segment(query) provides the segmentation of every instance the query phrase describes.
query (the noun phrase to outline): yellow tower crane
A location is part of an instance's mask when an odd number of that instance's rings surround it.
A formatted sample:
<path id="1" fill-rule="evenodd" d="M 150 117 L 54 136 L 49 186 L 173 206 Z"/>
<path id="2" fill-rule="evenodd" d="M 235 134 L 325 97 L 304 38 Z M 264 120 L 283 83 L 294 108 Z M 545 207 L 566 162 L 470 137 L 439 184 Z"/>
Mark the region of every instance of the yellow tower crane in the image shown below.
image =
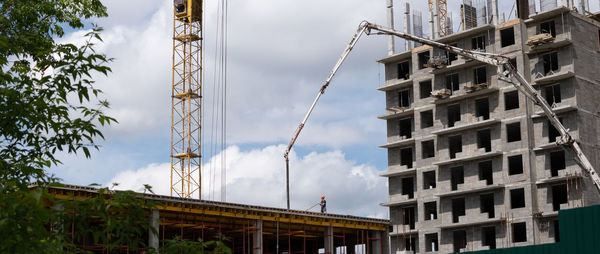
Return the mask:
<path id="1" fill-rule="evenodd" d="M 442 37 L 448 35 L 447 20 L 447 0 L 428 0 L 428 8 L 429 12 L 432 12 L 434 8 L 434 5 L 437 1 L 438 12 L 438 16 L 437 16 L 439 27 L 438 26 L 439 36 Z"/>
<path id="2" fill-rule="evenodd" d="M 172 90 L 172 115 L 171 138 L 171 165 L 170 190 L 171 196 L 177 196 L 185 198 L 201 198 L 201 118 L 202 76 L 202 5 L 202 0 L 174 0 L 173 43 Z"/>

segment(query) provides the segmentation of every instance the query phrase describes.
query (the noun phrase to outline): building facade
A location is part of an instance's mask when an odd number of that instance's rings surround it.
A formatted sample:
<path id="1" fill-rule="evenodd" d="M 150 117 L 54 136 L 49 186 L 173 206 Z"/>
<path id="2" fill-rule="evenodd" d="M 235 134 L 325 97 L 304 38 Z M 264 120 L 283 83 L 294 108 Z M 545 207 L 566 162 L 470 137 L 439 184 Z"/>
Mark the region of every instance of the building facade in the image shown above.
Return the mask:
<path id="1" fill-rule="evenodd" d="M 540 108 L 512 85 L 497 79 L 497 68 L 426 46 L 419 47 L 378 60 L 385 65 L 386 84 L 378 89 L 386 93 L 386 114 L 378 117 L 387 122 L 387 143 L 381 146 L 388 150 L 388 170 L 381 175 L 389 180 L 389 198 L 383 205 L 390 208 L 390 242 L 392 253 L 448 253 L 548 243 L 560 241 L 558 230 L 558 210 L 600 203 L 600 196 L 590 180 L 575 163 L 573 152 L 564 150 L 555 143 L 558 133 L 550 124 Z M 443 37 L 438 41 L 463 48 L 505 55 L 548 102 L 596 168 L 600 168 L 600 103 L 600 22 L 592 15 L 586 17 L 563 6 L 548 11 L 495 25 L 488 24 Z"/>

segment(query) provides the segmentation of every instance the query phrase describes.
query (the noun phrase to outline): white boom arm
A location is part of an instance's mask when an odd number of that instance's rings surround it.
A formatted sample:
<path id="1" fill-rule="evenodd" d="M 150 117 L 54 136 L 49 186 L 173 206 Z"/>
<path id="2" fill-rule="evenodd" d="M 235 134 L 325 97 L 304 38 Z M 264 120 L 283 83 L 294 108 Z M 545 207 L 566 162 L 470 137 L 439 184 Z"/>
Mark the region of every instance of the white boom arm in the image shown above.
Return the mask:
<path id="1" fill-rule="evenodd" d="M 565 149 L 573 151 L 575 155 L 575 161 L 591 178 L 596 187 L 600 192 L 600 178 L 587 158 L 583 153 L 579 145 L 571 136 L 568 129 L 564 127 L 555 114 L 548 103 L 526 80 L 509 61 L 509 58 L 501 55 L 468 50 L 452 46 L 442 43 L 408 34 L 386 27 L 364 21 L 359 26 L 359 27 L 324 83 L 301 123 L 300 123 L 285 152 L 284 157 L 286 161 L 287 195 L 288 208 L 289 210 L 289 153 L 316 104 L 320 97 L 325 91 L 331 80 L 358 40 L 363 33 L 370 35 L 373 30 L 378 34 L 393 35 L 401 38 L 448 51 L 458 55 L 494 66 L 498 68 L 498 78 L 512 84 L 521 92 L 534 101 L 534 103 L 542 108 L 544 115 L 548 118 L 550 122 L 559 132 L 561 137 L 555 142 Z"/>

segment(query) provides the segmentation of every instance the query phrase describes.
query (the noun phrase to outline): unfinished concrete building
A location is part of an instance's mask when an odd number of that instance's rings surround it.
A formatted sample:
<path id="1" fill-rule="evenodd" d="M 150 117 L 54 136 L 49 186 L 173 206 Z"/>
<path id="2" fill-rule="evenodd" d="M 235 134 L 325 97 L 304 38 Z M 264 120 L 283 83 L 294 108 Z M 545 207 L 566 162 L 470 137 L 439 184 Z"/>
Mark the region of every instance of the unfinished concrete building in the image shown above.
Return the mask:
<path id="1" fill-rule="evenodd" d="M 557 210 L 600 203 L 598 191 L 574 161 L 574 155 L 555 144 L 558 133 L 549 123 L 539 107 L 508 83 L 497 80 L 497 68 L 426 46 L 421 46 L 378 60 L 386 66 L 386 84 L 378 89 L 386 93 L 386 114 L 378 117 L 387 121 L 387 144 L 381 145 L 388 150 L 388 170 L 381 175 L 389 179 L 389 200 L 382 204 L 390 208 L 390 241 L 392 253 L 447 253 L 559 242 Z M 545 98 L 580 145 L 596 169 L 600 168 L 600 103 L 600 20 L 595 15 L 583 15 L 569 8 L 559 7 L 532 14 L 521 14 L 521 19 L 482 25 L 435 40 L 463 48 L 506 55 L 513 59 L 513 63 Z"/>

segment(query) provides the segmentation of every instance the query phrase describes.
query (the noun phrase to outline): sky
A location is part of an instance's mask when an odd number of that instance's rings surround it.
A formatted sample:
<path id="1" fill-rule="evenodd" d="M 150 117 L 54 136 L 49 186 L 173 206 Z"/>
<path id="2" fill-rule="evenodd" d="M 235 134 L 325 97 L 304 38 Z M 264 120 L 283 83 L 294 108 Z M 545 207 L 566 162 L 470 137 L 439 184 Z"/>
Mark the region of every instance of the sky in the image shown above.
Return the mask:
<path id="1" fill-rule="evenodd" d="M 361 21 L 365 20 L 386 25 L 385 0 L 232 0 L 228 6 L 228 74 L 226 150 L 204 152 L 202 199 L 276 207 L 285 207 L 285 165 L 283 156 L 286 146 L 321 85 Z M 104 28 L 103 43 L 97 44 L 97 50 L 115 59 L 110 65 L 112 70 L 108 77 L 96 76 L 96 83 L 112 106 L 106 112 L 120 123 L 102 129 L 106 139 L 99 141 L 100 150 L 92 152 L 92 159 L 68 154 L 58 155 L 63 164 L 48 170 L 65 183 L 84 185 L 96 183 L 109 187 L 118 182 L 118 189 L 142 190 L 144 184 L 150 184 L 157 194 L 169 195 L 172 38 L 172 2 L 163 0 L 105 0 L 110 17 L 90 21 Z M 387 169 L 387 151 L 377 146 L 386 143 L 386 122 L 375 117 L 385 113 L 385 93 L 375 90 L 384 84 L 383 66 L 375 61 L 387 55 L 387 38 L 380 36 L 365 36 L 358 43 L 319 102 L 299 138 L 290 157 L 291 209 L 306 210 L 319 201 L 321 195 L 327 196 L 329 213 L 388 218 L 388 210 L 378 204 L 387 201 L 387 180 L 379 175 Z M 211 115 L 213 102 L 217 7 L 217 1 L 208 0 L 205 7 L 204 94 L 205 115 Z M 219 174 L 220 165 L 213 163 L 224 152 L 226 156 L 227 180 L 227 195 L 221 198 Z M 401 29 L 404 1 L 395 0 L 395 26 Z M 66 42 L 80 42 L 85 31 L 74 31 L 59 40 Z M 205 118 L 203 147 L 210 147 L 211 122 Z M 458 26 L 458 1 L 449 1 L 449 10 L 453 12 L 455 31 Z M 413 10 L 422 10 L 425 23 L 427 12 L 425 1 L 410 4 Z M 513 1 L 500 1 L 500 9 L 508 17 Z M 403 48 L 403 41 L 396 40 L 397 48 Z"/>

